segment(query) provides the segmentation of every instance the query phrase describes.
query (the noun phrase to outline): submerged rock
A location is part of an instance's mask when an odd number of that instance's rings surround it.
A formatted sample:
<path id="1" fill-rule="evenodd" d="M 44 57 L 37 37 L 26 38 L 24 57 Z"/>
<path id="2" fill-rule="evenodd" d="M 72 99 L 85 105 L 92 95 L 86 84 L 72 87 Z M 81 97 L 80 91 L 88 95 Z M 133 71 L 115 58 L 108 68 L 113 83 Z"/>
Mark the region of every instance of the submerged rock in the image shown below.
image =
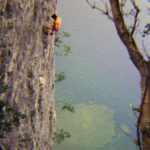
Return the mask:
<path id="1" fill-rule="evenodd" d="M 131 135 L 131 132 L 128 126 L 126 125 L 128 124 L 121 124 L 120 127 L 123 133 L 127 135 Z"/>

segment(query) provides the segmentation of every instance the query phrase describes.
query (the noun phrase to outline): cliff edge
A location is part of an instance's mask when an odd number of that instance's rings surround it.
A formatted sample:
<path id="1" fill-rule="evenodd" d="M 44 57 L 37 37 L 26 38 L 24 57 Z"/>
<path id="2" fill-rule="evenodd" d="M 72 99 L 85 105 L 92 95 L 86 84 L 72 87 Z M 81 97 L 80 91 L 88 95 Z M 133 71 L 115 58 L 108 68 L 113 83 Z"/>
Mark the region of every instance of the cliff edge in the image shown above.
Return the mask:
<path id="1" fill-rule="evenodd" d="M 4 132 L 5 136 L 0 138 L 0 149 L 5 150 L 7 149 L 12 150 L 51 150 L 52 145 L 53 143 L 52 138 L 54 130 L 55 121 L 54 96 L 54 80 L 55 76 L 54 53 L 54 43 L 55 35 L 45 35 L 42 31 L 43 26 L 52 22 L 51 15 L 55 12 L 56 8 L 56 0 L 0 0 L 0 76 L 2 80 L 3 84 L 7 85 L 8 87 L 6 91 L 1 93 L 1 101 L 3 101 L 5 105 L 9 105 L 9 115 L 15 114 L 19 112 L 23 113 L 25 117 L 19 120 L 19 126 L 12 124 L 10 132 Z M 0 110 L 5 113 L 7 107 Z M 13 123 L 15 118 L 11 116 Z"/>

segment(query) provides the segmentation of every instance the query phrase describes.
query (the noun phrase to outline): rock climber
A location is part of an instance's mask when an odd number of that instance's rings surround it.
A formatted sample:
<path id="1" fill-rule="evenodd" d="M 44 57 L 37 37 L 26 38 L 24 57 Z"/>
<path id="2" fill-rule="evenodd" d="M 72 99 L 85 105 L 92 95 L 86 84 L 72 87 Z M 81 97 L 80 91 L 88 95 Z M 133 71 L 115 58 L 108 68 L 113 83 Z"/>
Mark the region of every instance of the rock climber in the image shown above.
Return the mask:
<path id="1" fill-rule="evenodd" d="M 53 22 L 51 25 L 44 26 L 44 28 L 43 28 L 45 33 L 48 34 L 53 35 L 53 34 L 58 32 L 60 30 L 62 21 L 61 17 L 57 16 L 57 14 L 54 14 L 50 17 L 52 17 L 54 21 Z"/>

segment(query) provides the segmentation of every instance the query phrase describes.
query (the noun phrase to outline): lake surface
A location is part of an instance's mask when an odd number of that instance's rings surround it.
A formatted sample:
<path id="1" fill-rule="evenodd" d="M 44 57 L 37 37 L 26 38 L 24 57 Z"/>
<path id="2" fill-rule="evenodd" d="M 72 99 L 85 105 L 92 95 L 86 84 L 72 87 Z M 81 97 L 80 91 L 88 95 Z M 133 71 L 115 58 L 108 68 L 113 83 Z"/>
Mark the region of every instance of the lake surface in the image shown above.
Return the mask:
<path id="1" fill-rule="evenodd" d="M 62 106 L 66 103 L 73 104 L 75 110 L 74 114 L 63 111 L 57 114 L 57 128 L 61 129 L 62 128 L 69 131 L 71 135 L 71 137 L 60 144 L 55 144 L 55 150 L 117 150 L 115 149 L 124 150 L 135 150 L 136 148 L 134 141 L 136 138 L 136 119 L 128 105 L 132 104 L 136 105 L 140 104 L 140 78 L 138 73 L 131 61 L 125 48 L 118 37 L 115 30 L 113 23 L 109 21 L 106 17 L 101 15 L 100 12 L 92 10 L 84 0 L 59 0 L 58 7 L 59 15 L 62 15 L 63 23 L 62 30 L 70 33 L 72 36 L 65 40 L 66 44 L 70 45 L 72 49 L 72 53 L 67 56 L 56 56 L 56 72 L 65 72 L 66 76 L 66 80 L 56 85 L 56 105 L 59 112 L 61 106 Z"/>

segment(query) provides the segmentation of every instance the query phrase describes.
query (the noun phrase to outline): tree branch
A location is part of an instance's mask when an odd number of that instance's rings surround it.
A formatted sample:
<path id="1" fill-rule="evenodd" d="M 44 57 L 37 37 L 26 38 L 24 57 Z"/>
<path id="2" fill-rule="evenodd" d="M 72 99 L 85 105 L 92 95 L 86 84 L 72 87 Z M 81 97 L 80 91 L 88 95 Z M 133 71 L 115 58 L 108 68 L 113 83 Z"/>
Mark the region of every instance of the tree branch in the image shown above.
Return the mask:
<path id="1" fill-rule="evenodd" d="M 126 2 L 126 0 L 121 0 L 120 5 L 121 12 L 123 12 L 123 7 L 125 6 Z"/>
<path id="2" fill-rule="evenodd" d="M 133 63 L 137 68 L 140 72 L 141 74 L 143 71 L 144 65 L 145 67 L 146 61 L 145 62 L 144 58 L 140 52 L 132 35 L 133 35 L 134 31 L 135 32 L 137 21 L 139 10 L 137 6 L 136 7 L 135 2 L 136 1 L 132 0 L 132 5 L 133 3 L 135 10 L 136 8 L 136 13 L 133 27 L 131 32 L 129 32 L 126 26 L 125 21 L 123 15 L 123 13 L 121 11 L 120 4 L 120 0 L 109 0 L 111 8 L 111 12 L 113 17 L 110 16 L 110 11 L 109 13 L 108 8 L 106 4 L 105 7 L 106 10 L 104 10 L 96 6 L 96 2 L 94 0 L 94 3 L 90 2 L 90 0 L 86 0 L 86 2 L 90 5 L 92 9 L 96 9 L 100 11 L 101 13 L 105 15 L 113 21 L 115 25 L 117 32 L 122 42 L 123 42 L 127 49 L 130 57 Z M 122 2 L 123 4 L 123 1 Z"/>
<path id="3" fill-rule="evenodd" d="M 143 50 L 145 54 L 148 59 L 149 61 L 150 59 L 150 57 L 145 46 L 144 41 L 145 40 L 142 40 L 142 44 Z"/>
<path id="4" fill-rule="evenodd" d="M 110 2 L 111 9 L 113 16 L 113 20 L 118 34 L 122 42 L 123 42 L 127 49 L 131 59 L 134 64 L 141 73 L 142 73 L 143 69 L 143 65 L 145 65 L 145 61 L 137 46 L 135 41 L 133 37 L 132 36 L 132 35 L 128 30 L 125 23 L 123 16 L 123 14 L 121 13 L 119 0 L 109 0 Z M 133 32 L 135 29 L 135 27 L 133 27 Z"/>
<path id="5" fill-rule="evenodd" d="M 136 6 L 135 0 L 131 0 L 131 2 L 133 6 L 136 11 L 136 13 L 134 17 L 134 21 L 133 26 L 131 31 L 131 35 L 133 35 L 136 29 L 138 19 L 138 15 L 140 11 L 140 10 L 137 5 Z"/>
<path id="6" fill-rule="evenodd" d="M 102 14 L 107 16 L 110 20 L 113 20 L 109 12 L 108 7 L 106 2 L 105 4 L 105 10 L 104 10 L 96 5 L 96 1 L 92 2 L 94 3 L 92 4 L 93 3 L 88 0 L 85 1 L 90 5 L 92 9 L 96 9 L 102 13 Z"/>

